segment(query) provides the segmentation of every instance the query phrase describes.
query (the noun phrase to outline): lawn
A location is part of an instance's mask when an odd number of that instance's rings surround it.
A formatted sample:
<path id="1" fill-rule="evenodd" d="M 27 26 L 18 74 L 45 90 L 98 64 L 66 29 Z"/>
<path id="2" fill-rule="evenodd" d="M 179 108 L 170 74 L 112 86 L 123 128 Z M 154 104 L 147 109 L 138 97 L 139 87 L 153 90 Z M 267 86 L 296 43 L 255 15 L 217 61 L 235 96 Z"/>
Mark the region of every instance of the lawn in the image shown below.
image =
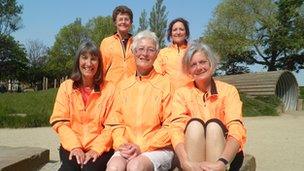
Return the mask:
<path id="1" fill-rule="evenodd" d="M 31 92 L 21 93 L 8 93 L 0 94 L 0 127 L 20 128 L 29 127 L 34 127 L 49 126 L 49 118 L 52 112 L 54 102 L 57 90 L 58 89 L 48 89 L 50 90 L 42 91 Z M 280 105 L 280 101 L 275 97 L 266 97 L 250 98 L 244 95 L 240 95 L 243 102 L 243 108 L 244 116 L 262 116 L 274 115 L 274 116 L 279 114 L 277 109 Z"/>

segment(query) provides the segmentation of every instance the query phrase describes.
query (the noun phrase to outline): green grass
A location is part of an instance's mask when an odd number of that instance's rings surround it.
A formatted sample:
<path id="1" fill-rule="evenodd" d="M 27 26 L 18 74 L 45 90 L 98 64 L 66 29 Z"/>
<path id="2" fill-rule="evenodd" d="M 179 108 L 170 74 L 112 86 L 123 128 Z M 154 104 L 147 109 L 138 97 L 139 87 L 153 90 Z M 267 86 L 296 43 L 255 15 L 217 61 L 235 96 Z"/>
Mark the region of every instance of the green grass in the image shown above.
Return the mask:
<path id="1" fill-rule="evenodd" d="M 57 89 L 50 89 L 46 91 L 29 92 L 25 93 L 8 93 L 0 94 L 0 128 L 8 127 L 13 128 L 34 127 L 49 126 L 49 118 L 52 112 Z M 244 116 L 275 116 L 279 114 L 277 110 L 280 105 L 280 100 L 275 97 L 264 97 L 250 98 L 246 96 L 241 94 L 241 98 L 243 102 L 243 110 Z M 19 116 L 16 114 L 25 114 L 25 116 Z"/>
<path id="2" fill-rule="evenodd" d="M 304 99 L 304 86 L 300 86 L 300 97 L 298 98 L 303 99 Z"/>
<path id="3" fill-rule="evenodd" d="M 243 102 L 243 110 L 244 116 L 278 116 L 279 114 L 279 109 L 281 105 L 281 100 L 274 96 L 270 96 L 250 98 L 242 94 L 241 93 L 241 98 Z"/>
<path id="4" fill-rule="evenodd" d="M 14 128 L 21 127 L 34 127 L 49 126 L 49 118 L 52 112 L 54 102 L 57 91 L 57 89 L 51 89 L 44 91 L 33 92 L 19 93 L 8 93 L 0 94 L 0 127 L 10 127 Z M 23 115 L 25 116 L 18 116 Z"/>

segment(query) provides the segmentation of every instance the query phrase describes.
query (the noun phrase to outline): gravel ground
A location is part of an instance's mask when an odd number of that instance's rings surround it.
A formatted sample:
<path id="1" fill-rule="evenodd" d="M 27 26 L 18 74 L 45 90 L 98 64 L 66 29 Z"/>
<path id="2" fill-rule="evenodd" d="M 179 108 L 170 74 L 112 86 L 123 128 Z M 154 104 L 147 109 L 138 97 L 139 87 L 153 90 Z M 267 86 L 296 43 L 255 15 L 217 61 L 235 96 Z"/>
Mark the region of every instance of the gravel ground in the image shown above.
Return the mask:
<path id="1" fill-rule="evenodd" d="M 248 153 L 252 155 L 256 158 L 257 166 L 257 171 L 284 170 L 288 170 L 299 171 L 303 170 L 304 166 L 303 157 L 304 159 L 304 111 L 299 112 L 289 112 L 280 116 L 266 117 L 245 117 L 245 125 L 247 129 L 247 142 L 245 146 L 245 153 Z M 17 147 L 26 146 L 47 148 L 50 149 L 50 159 L 54 161 L 59 161 L 58 150 L 59 142 L 58 138 L 54 132 L 50 127 L 43 127 L 41 128 L 11 129 L 0 129 L 0 146 L 8 146 Z"/>

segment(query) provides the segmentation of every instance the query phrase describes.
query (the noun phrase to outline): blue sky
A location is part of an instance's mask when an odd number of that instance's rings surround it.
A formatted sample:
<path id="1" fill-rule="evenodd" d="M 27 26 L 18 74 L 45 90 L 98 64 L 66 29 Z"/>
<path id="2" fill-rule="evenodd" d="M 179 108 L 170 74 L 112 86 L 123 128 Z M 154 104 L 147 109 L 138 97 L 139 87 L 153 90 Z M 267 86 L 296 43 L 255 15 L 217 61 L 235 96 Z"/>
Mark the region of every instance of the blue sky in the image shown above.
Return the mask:
<path id="1" fill-rule="evenodd" d="M 128 6 L 132 9 L 134 17 L 134 24 L 137 29 L 138 23 L 138 19 L 142 10 L 145 9 L 149 15 L 155 0 L 88 0 L 86 1 L 80 0 L 17 0 L 18 3 L 23 5 L 23 9 L 22 20 L 23 28 L 12 34 L 17 40 L 24 44 L 30 40 L 37 40 L 41 41 L 46 45 L 50 47 L 53 45 L 56 35 L 62 27 L 71 23 L 77 18 L 81 18 L 84 24 L 94 17 L 111 15 L 114 8 L 119 5 L 123 4 Z M 188 20 L 190 24 L 190 32 L 191 34 L 190 39 L 198 39 L 202 34 L 213 14 L 214 9 L 222 1 L 220 0 L 164 0 L 168 13 L 168 19 L 169 23 L 173 18 L 182 17 Z M 299 85 L 304 85 L 304 70 L 296 75 Z M 262 71 L 261 67 L 253 67 L 253 71 Z"/>

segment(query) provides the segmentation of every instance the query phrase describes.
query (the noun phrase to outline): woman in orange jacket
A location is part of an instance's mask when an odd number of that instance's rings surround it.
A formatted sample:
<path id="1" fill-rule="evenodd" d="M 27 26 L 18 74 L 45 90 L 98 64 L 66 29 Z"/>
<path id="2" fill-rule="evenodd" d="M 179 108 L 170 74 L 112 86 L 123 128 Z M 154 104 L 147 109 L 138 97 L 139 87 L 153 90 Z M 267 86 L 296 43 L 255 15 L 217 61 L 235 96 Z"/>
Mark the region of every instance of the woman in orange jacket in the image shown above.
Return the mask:
<path id="1" fill-rule="evenodd" d="M 75 65 L 70 79 L 63 82 L 60 86 L 57 95 L 52 115 L 51 114 L 50 122 L 53 128 L 59 136 L 61 145 L 59 153 L 62 164 L 59 170 L 105 170 L 107 161 L 108 161 L 113 153 L 113 151 L 110 151 L 112 146 L 111 133 L 111 129 L 104 124 L 107 123 L 107 116 L 113 100 L 114 86 L 104 81 L 102 75 L 102 63 L 99 49 L 90 41 L 85 41 L 80 45 L 76 55 Z"/>
<path id="2" fill-rule="evenodd" d="M 113 145 L 116 151 L 108 164 L 107 171 L 118 170 L 134 170 L 138 171 L 145 170 L 168 170 L 171 166 L 171 162 L 174 153 L 170 147 L 171 145 L 169 133 L 169 122 L 168 118 L 170 114 L 171 86 L 169 79 L 167 77 L 157 73 L 153 68 L 153 64 L 158 52 L 159 45 L 155 33 L 146 30 L 139 33 L 134 37 L 134 41 L 132 45 L 132 51 L 134 52 L 137 69 L 136 74 L 121 82 L 117 89 L 117 94 L 115 97 L 111 118 L 116 119 L 111 122 L 113 126 Z"/>
<path id="3" fill-rule="evenodd" d="M 214 80 L 212 76 L 216 68 L 218 60 L 214 52 L 205 44 L 195 42 L 190 44 L 183 58 L 183 71 L 193 77 L 194 81 L 189 83 L 185 86 L 178 89 L 174 93 L 172 105 L 171 140 L 175 151 L 180 161 L 183 170 L 225 170 L 230 162 L 230 170 L 237 170 L 241 167 L 244 155 L 242 151 L 246 138 L 246 131 L 243 124 L 242 111 L 242 104 L 237 89 L 233 86 L 220 81 Z"/>
<path id="4" fill-rule="evenodd" d="M 189 26 L 188 21 L 182 18 L 177 18 L 173 20 L 170 22 L 167 32 L 167 37 L 168 41 L 171 41 L 171 44 L 167 47 L 161 49 L 156 60 L 154 64 L 155 70 L 160 73 L 162 73 L 168 75 L 173 86 L 175 90 L 176 89 L 186 84 L 192 80 L 187 76 L 187 74 L 182 73 L 182 58 L 185 52 L 188 45 L 188 39 L 190 35 Z"/>
<path id="5" fill-rule="evenodd" d="M 126 78 L 135 73 L 136 68 L 135 67 L 135 63 L 133 55 L 130 47 L 132 43 L 132 36 L 129 32 L 131 28 L 133 20 L 133 14 L 130 8 L 126 6 L 121 5 L 116 7 L 113 11 L 112 18 L 117 30 L 113 35 L 103 39 L 100 46 L 100 50 L 102 55 L 104 76 L 106 81 L 110 81 L 116 83 L 125 78 Z"/>

